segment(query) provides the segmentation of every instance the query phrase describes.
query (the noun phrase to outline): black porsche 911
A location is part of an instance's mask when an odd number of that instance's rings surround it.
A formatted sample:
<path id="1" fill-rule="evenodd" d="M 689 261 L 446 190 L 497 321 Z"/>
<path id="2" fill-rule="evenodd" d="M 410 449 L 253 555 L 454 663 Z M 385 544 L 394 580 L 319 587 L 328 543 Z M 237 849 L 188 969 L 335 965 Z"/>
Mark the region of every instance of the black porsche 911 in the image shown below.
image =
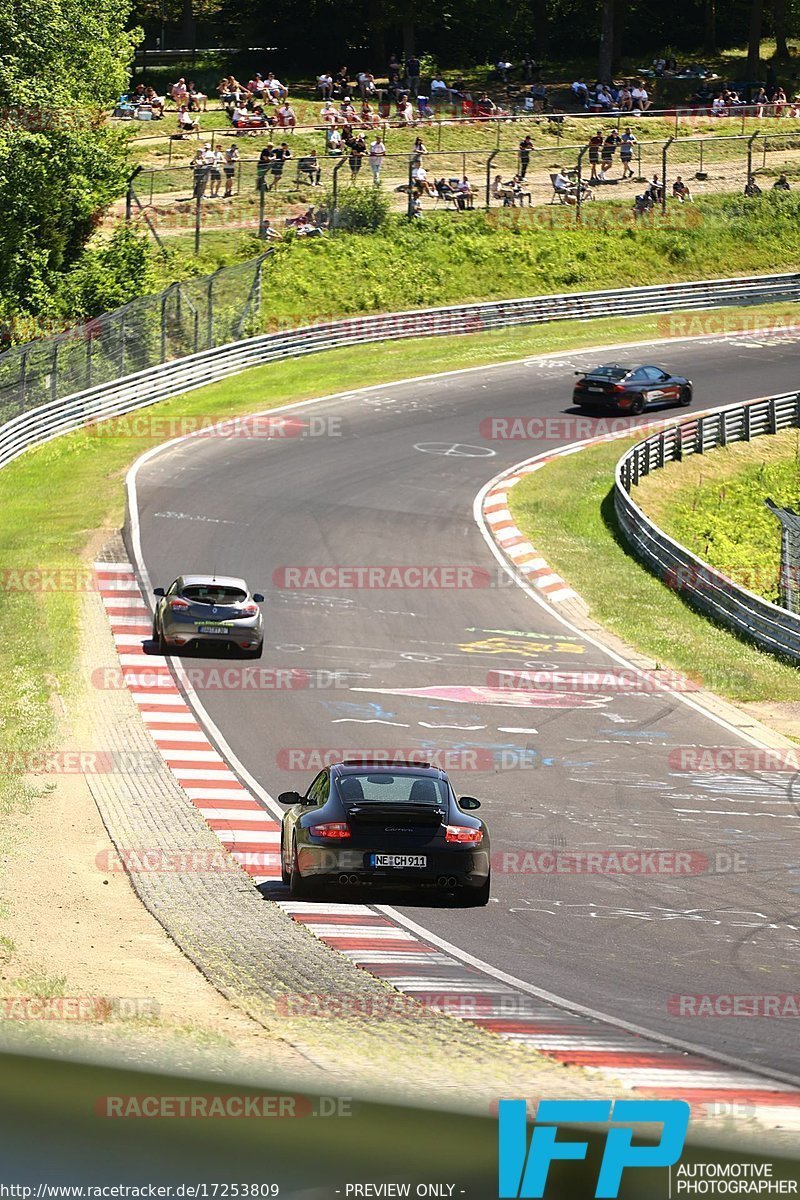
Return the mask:
<path id="1" fill-rule="evenodd" d="M 318 774 L 303 797 L 296 792 L 280 793 L 277 802 L 288 807 L 281 826 L 281 874 L 294 898 L 308 898 L 326 886 L 372 890 L 376 888 L 431 889 L 460 896 L 470 906 L 486 905 L 490 892 L 490 849 L 488 832 L 482 820 L 470 814 L 481 805 L 474 797 L 457 798 L 445 771 L 424 763 L 385 764 L 362 759 L 333 764 Z"/>
<path id="2" fill-rule="evenodd" d="M 575 372 L 579 378 L 573 390 L 573 404 L 585 409 L 600 408 L 607 409 L 611 408 L 632 415 L 638 415 L 651 405 L 663 405 L 672 404 L 684 406 L 691 404 L 693 392 L 692 382 L 688 378 L 672 375 L 655 366 L 629 366 L 618 364 L 606 364 L 586 372 Z"/>

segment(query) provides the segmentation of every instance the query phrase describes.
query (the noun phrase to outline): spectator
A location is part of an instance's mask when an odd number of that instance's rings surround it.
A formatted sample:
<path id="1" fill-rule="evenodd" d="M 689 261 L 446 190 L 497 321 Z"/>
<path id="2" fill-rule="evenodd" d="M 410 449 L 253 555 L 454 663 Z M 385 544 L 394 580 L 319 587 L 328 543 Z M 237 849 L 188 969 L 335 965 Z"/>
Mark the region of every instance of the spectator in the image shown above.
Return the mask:
<path id="1" fill-rule="evenodd" d="M 602 151 L 602 162 L 600 176 L 600 180 L 605 180 L 607 172 L 611 169 L 616 154 L 617 148 L 621 143 L 621 138 L 616 129 L 612 129 L 606 136 L 603 142 Z"/>
<path id="2" fill-rule="evenodd" d="M 210 198 L 218 198 L 220 185 L 222 180 L 222 167 L 224 160 L 224 153 L 219 149 L 212 149 L 209 144 L 209 153 L 205 156 L 209 170 L 210 190 Z"/>
<path id="3" fill-rule="evenodd" d="M 421 164 L 423 156 L 427 154 L 428 152 L 423 140 L 420 136 L 417 136 L 413 147 L 409 157 L 409 161 L 412 166 Z"/>
<path id="4" fill-rule="evenodd" d="M 239 104 L 245 98 L 249 95 L 249 89 L 240 84 L 233 75 L 229 75 L 222 80 L 217 86 L 217 91 L 221 102 L 224 108 L 229 109 Z"/>
<path id="5" fill-rule="evenodd" d="M 529 208 L 532 204 L 532 194 L 531 190 L 524 187 L 522 177 L 518 174 L 513 177 L 509 184 L 513 193 L 515 202 L 519 203 L 520 207 L 523 207 L 525 198 L 527 197 Z"/>
<path id="6" fill-rule="evenodd" d="M 631 90 L 627 85 L 623 84 L 619 91 L 618 96 L 617 105 L 620 111 L 625 112 L 630 112 L 633 107 L 633 102 Z"/>
<path id="7" fill-rule="evenodd" d="M 374 77 L 370 72 L 365 71 L 361 71 L 358 76 L 358 84 L 361 97 L 363 101 L 375 96 L 377 90 L 376 87 Z"/>
<path id="8" fill-rule="evenodd" d="M 337 122 L 338 118 L 338 110 L 329 98 L 320 111 L 320 118 L 324 125 L 333 127 Z"/>
<path id="9" fill-rule="evenodd" d="M 435 197 L 435 189 L 432 184 L 428 179 L 426 169 L 419 163 L 411 169 L 412 184 L 417 194 L 420 195 L 424 193 Z"/>
<path id="10" fill-rule="evenodd" d="M 534 112 L 539 113 L 544 112 L 547 107 L 547 90 L 543 83 L 537 82 L 531 85 L 530 90 L 530 97 L 533 102 L 533 106 Z"/>
<path id="11" fill-rule="evenodd" d="M 407 58 L 406 65 L 406 77 L 408 90 L 411 96 L 415 98 L 419 95 L 420 73 L 420 63 L 416 55 L 413 54 Z"/>
<path id="12" fill-rule="evenodd" d="M 754 110 L 754 114 L 759 120 L 764 117 L 766 110 L 769 105 L 769 99 L 764 88 L 760 87 L 752 102 Z"/>
<path id="13" fill-rule="evenodd" d="M 353 184 L 355 182 L 361 169 L 363 157 L 367 148 L 364 139 L 360 133 L 350 141 L 349 164 Z"/>
<path id="14" fill-rule="evenodd" d="M 402 68 L 401 64 L 395 53 L 392 53 L 387 66 L 387 71 L 389 75 L 394 74 L 400 75 Z"/>
<path id="15" fill-rule="evenodd" d="M 154 119 L 162 119 L 163 117 L 165 98 L 158 96 L 153 87 L 147 87 L 145 93 L 145 103 L 150 106 Z"/>
<path id="16" fill-rule="evenodd" d="M 748 197 L 756 197 L 762 195 L 762 191 L 757 183 L 754 175 L 750 175 L 744 189 L 744 195 Z"/>
<path id="17" fill-rule="evenodd" d="M 325 100 L 331 100 L 333 92 L 333 80 L 330 74 L 325 73 L 317 76 L 317 88 L 319 89 L 321 97 Z"/>
<path id="18" fill-rule="evenodd" d="M 596 133 L 590 138 L 588 145 L 588 157 L 591 169 L 590 174 L 590 181 L 596 181 L 598 178 L 597 168 L 600 161 L 600 156 L 604 141 L 604 136 L 602 130 L 598 129 Z"/>
<path id="19" fill-rule="evenodd" d="M 784 115 L 784 110 L 787 105 L 787 97 L 783 88 L 779 86 L 776 89 L 772 98 L 772 103 L 774 107 L 775 116 L 779 118 Z"/>
<path id="20" fill-rule="evenodd" d="M 570 90 L 575 100 L 584 108 L 588 106 L 589 94 L 588 87 L 582 77 L 572 83 Z"/>
<path id="21" fill-rule="evenodd" d="M 554 192 L 568 204 L 573 205 L 577 204 L 576 186 L 569 177 L 566 168 L 562 167 L 553 179 Z"/>
<path id="22" fill-rule="evenodd" d="M 510 184 L 502 182 L 501 175 L 497 174 L 492 182 L 491 195 L 494 199 L 501 200 L 504 207 L 510 207 L 514 206 L 514 191 Z"/>
<path id="23" fill-rule="evenodd" d="M 274 151 L 271 142 L 262 149 L 256 164 L 256 190 L 260 192 L 265 190 L 267 185 L 266 180 L 271 167 Z"/>
<path id="24" fill-rule="evenodd" d="M 188 107 L 188 89 L 184 78 L 182 77 L 170 88 L 170 95 L 172 99 L 179 108 L 185 105 Z"/>
<path id="25" fill-rule="evenodd" d="M 413 107 L 407 97 L 401 97 L 398 102 L 398 122 L 401 127 L 411 126 L 415 124 Z"/>
<path id="26" fill-rule="evenodd" d="M 633 178 L 634 174 L 631 164 L 634 152 L 634 146 L 638 144 L 638 140 L 628 126 L 622 136 L 620 142 L 620 155 L 623 168 L 622 180 L 629 178 Z"/>
<path id="27" fill-rule="evenodd" d="M 256 73 L 247 85 L 247 90 L 252 98 L 260 100 L 264 98 L 266 89 L 264 80 L 260 73 Z"/>
<path id="28" fill-rule="evenodd" d="M 279 240 L 281 235 L 276 231 L 267 218 L 264 218 L 259 231 L 259 236 L 265 240 Z"/>
<path id="29" fill-rule="evenodd" d="M 274 150 L 270 167 L 272 178 L 271 182 L 269 186 L 269 190 L 277 189 L 283 174 L 284 167 L 286 162 L 291 156 L 291 150 L 286 142 L 282 142 L 280 146 Z"/>
<path id="30" fill-rule="evenodd" d="M 225 189 L 224 198 L 230 198 L 232 195 L 233 186 L 236 170 L 236 164 L 239 162 L 240 156 L 238 148 L 235 143 L 231 143 L 224 153 L 223 171 L 225 178 Z"/>
<path id="31" fill-rule="evenodd" d="M 295 113 L 291 105 L 288 100 L 284 100 L 283 104 L 278 108 L 277 113 L 278 126 L 282 128 L 289 128 L 293 133 L 297 122 Z"/>
<path id="32" fill-rule="evenodd" d="M 459 208 L 474 209 L 474 200 L 477 193 L 466 176 L 464 176 L 457 188 L 458 193 L 457 202 Z"/>
<path id="33" fill-rule="evenodd" d="M 450 91 L 444 79 L 440 77 L 431 78 L 430 89 L 431 98 L 434 102 L 443 100 L 450 101 Z"/>
<path id="34" fill-rule="evenodd" d="M 200 127 L 199 122 L 195 120 L 185 105 L 181 105 L 178 112 L 178 130 L 180 134 L 199 132 Z"/>
<path id="35" fill-rule="evenodd" d="M 280 101 L 285 99 L 288 95 L 288 88 L 270 72 L 267 77 L 265 84 L 265 98 L 275 105 Z"/>
<path id="36" fill-rule="evenodd" d="M 636 80 L 631 90 L 631 94 L 633 111 L 645 112 L 650 107 L 651 103 L 647 92 L 641 80 Z"/>
<path id="37" fill-rule="evenodd" d="M 208 179 L 210 164 L 206 156 L 206 148 L 198 147 L 190 163 L 193 173 L 193 199 L 198 200 L 204 196 Z M 210 152 L 210 144 L 206 147 Z"/>
<path id="38" fill-rule="evenodd" d="M 207 96 L 198 90 L 193 80 L 188 83 L 188 106 L 191 112 L 207 111 Z"/>
<path id="39" fill-rule="evenodd" d="M 647 191 L 651 198 L 654 204 L 660 203 L 663 195 L 663 186 L 656 172 L 653 176 Z"/>
<path id="40" fill-rule="evenodd" d="M 496 65 L 499 76 L 502 82 L 506 85 L 509 81 L 509 73 L 512 69 L 513 64 L 509 61 L 507 61 L 507 56 L 504 56 Z"/>
<path id="41" fill-rule="evenodd" d="M 525 135 L 520 142 L 518 150 L 519 156 L 519 179 L 525 179 L 530 162 L 530 157 L 534 147 L 532 139 L 530 135 Z"/>
<path id="42" fill-rule="evenodd" d="M 478 99 L 476 107 L 477 114 L 482 117 L 493 116 L 497 111 L 497 107 L 485 91 Z"/>
<path id="43" fill-rule="evenodd" d="M 772 185 L 772 190 L 788 191 L 792 189 L 785 173 L 781 173 L 778 178 Z"/>
<path id="44" fill-rule="evenodd" d="M 380 124 L 380 118 L 378 114 L 374 112 L 370 104 L 365 100 L 362 105 L 360 116 L 360 122 L 362 127 L 372 129 L 377 128 Z"/>
<path id="45" fill-rule="evenodd" d="M 342 135 L 338 128 L 330 128 L 326 136 L 326 149 L 328 154 L 334 156 L 342 154 Z"/>
<path id="46" fill-rule="evenodd" d="M 336 96 L 342 98 L 349 94 L 350 89 L 349 84 L 349 68 L 344 64 L 337 72 L 334 78 L 334 87 Z"/>
<path id="47" fill-rule="evenodd" d="M 321 171 L 316 153 L 313 149 L 298 160 L 298 176 L 303 175 L 307 176 L 307 181 L 313 186 L 320 186 Z"/>
<path id="48" fill-rule="evenodd" d="M 422 207 L 420 195 L 414 195 L 411 200 L 411 218 L 422 218 Z"/>
<path id="49" fill-rule="evenodd" d="M 369 162 L 372 173 L 375 186 L 379 185 L 383 160 L 386 153 L 386 147 L 379 132 L 371 143 L 369 149 Z"/>
<path id="50" fill-rule="evenodd" d="M 672 196 L 682 202 L 692 201 L 691 191 L 678 174 L 675 179 L 672 186 Z"/>

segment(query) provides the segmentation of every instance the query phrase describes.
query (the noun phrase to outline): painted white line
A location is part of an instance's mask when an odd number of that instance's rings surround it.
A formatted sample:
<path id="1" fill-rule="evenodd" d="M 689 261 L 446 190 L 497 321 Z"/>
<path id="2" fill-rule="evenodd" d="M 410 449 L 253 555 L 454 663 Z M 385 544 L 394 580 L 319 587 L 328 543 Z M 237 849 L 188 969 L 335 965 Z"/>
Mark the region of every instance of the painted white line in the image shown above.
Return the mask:
<path id="1" fill-rule="evenodd" d="M 162 743 L 171 742 L 188 743 L 199 743 L 211 747 L 204 732 L 198 728 L 188 729 L 177 728 L 164 730 L 151 730 L 150 734 L 163 753 Z M 214 758 L 222 761 L 217 753 L 213 751 Z"/>
<path id="2" fill-rule="evenodd" d="M 184 705 L 184 711 L 161 712 L 144 709 L 140 710 L 140 715 L 147 725 L 160 723 L 191 726 L 193 730 L 200 731 L 200 727 L 194 714 L 188 707 Z M 150 730 L 153 737 L 162 736 L 169 737 L 172 732 L 168 730 Z M 202 740 L 207 740 L 206 735 L 201 732 Z M 175 733 L 183 732 L 176 728 Z"/>
<path id="3" fill-rule="evenodd" d="M 223 765 L 224 762 L 216 751 L 211 748 L 204 735 L 202 739 L 209 748 L 205 749 L 185 749 L 181 748 L 167 749 L 159 747 L 161 755 L 168 763 L 177 762 L 218 763 Z M 217 771 L 211 776 L 204 772 L 200 772 L 203 778 L 236 779 L 225 764 L 225 769 Z"/>
<path id="4" fill-rule="evenodd" d="M 97 572 L 104 573 L 133 573 L 133 568 L 132 564 L 125 562 L 102 562 L 98 561 L 94 563 L 94 568 Z"/>
<path id="5" fill-rule="evenodd" d="M 240 843 L 265 845 L 266 846 L 279 845 L 279 831 L 260 830 L 240 828 L 231 829 L 215 829 L 214 832 L 221 842 L 227 847 L 235 846 Z"/>
<path id="6" fill-rule="evenodd" d="M 173 690 L 169 691 L 165 688 L 163 694 L 156 692 L 140 692 L 132 691 L 132 697 L 137 704 L 145 708 L 151 705 L 167 705 L 171 707 L 180 708 L 192 715 L 192 719 L 196 721 L 196 717 L 191 712 L 184 698 L 173 684 Z M 154 718 L 163 715 L 149 711 L 148 715 Z M 164 719 L 168 719 L 168 714 L 164 714 Z"/>

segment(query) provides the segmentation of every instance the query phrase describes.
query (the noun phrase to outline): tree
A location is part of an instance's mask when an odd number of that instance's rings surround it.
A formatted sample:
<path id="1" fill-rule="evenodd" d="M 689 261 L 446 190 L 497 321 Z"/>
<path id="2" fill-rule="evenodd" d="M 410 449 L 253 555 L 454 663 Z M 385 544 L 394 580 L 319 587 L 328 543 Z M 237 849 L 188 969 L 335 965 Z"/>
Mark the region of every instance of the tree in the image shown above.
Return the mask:
<path id="1" fill-rule="evenodd" d="M 763 20 L 763 0 L 751 0 L 747 66 L 748 72 L 751 79 L 757 79 L 760 71 L 760 48 Z"/>
<path id="2" fill-rule="evenodd" d="M 787 0 L 773 0 L 773 20 L 776 43 L 776 57 L 781 60 L 788 60 L 790 56 L 787 41 Z"/>
<path id="3" fill-rule="evenodd" d="M 612 73 L 612 67 L 614 51 L 614 34 L 616 10 L 616 0 L 601 0 L 601 14 L 600 47 L 598 70 L 598 77 L 602 80 L 610 80 Z"/>
<path id="4" fill-rule="evenodd" d="M 124 0 L 49 0 L 45 7 L 36 0 L 6 0 L 0 7 L 0 106 L 7 118 L 0 134 L 0 302 L 6 308 L 41 313 L 53 302 L 54 274 L 65 270 L 78 259 L 104 208 L 123 191 L 127 172 L 125 136 L 106 125 L 105 114 L 126 88 L 134 35 L 126 30 L 127 7 Z"/>
<path id="5" fill-rule="evenodd" d="M 706 53 L 711 54 L 715 53 L 717 46 L 716 17 L 716 0 L 704 0 L 704 49 Z"/>

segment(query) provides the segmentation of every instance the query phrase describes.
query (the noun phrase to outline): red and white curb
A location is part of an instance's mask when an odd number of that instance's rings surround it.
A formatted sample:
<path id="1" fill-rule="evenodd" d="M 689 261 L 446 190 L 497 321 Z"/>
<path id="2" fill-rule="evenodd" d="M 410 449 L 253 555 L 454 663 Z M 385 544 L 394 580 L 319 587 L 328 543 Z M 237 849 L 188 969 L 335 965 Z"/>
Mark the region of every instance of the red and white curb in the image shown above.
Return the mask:
<path id="1" fill-rule="evenodd" d="M 561 1064 L 586 1067 L 634 1091 L 688 1100 L 697 1118 L 756 1121 L 764 1126 L 800 1130 L 800 1090 L 787 1083 L 769 1080 L 550 1004 L 472 966 L 367 904 L 299 902 L 278 898 L 279 907 L 326 944 L 421 1005 L 469 1021 L 508 1040 L 531 1048 Z M 177 686 L 165 660 L 143 651 L 151 631 L 151 617 L 130 563 L 95 563 L 98 584 L 116 645 L 124 680 L 158 751 L 187 796 L 228 851 L 258 885 L 280 880 L 279 824 L 243 785 L 207 737 Z M 347 1015 L 348 997 L 329 997 Z M 522 476 L 519 469 L 502 484 L 503 491 Z M 560 586 L 549 580 L 541 586 L 557 592 Z M 494 512 L 508 511 L 499 502 Z M 310 998 L 297 997 L 300 1006 Z"/>

